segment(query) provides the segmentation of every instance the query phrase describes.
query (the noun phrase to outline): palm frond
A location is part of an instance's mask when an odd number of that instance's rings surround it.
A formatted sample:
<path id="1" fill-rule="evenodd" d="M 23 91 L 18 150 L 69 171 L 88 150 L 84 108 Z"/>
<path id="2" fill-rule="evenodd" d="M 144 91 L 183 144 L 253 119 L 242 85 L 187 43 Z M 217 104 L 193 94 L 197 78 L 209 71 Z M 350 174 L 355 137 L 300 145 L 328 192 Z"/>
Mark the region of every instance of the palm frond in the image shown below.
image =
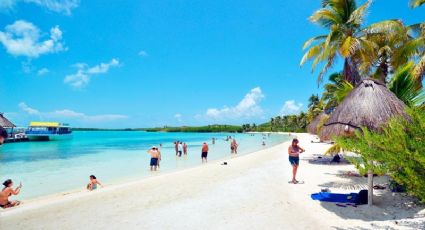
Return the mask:
<path id="1" fill-rule="evenodd" d="M 302 59 L 300 63 L 300 65 L 302 65 L 307 61 L 313 58 L 318 56 L 322 50 L 322 46 L 321 43 L 310 48 L 305 54 Z"/>
<path id="2" fill-rule="evenodd" d="M 355 25 L 359 26 L 362 24 L 365 17 L 365 15 L 372 1 L 370 0 L 369 0 L 361 6 L 354 10 L 350 15 L 348 21 L 348 23 L 351 23 Z"/>
<path id="3" fill-rule="evenodd" d="M 419 62 L 415 65 L 413 72 L 415 78 L 418 82 L 422 82 L 423 79 L 425 74 L 425 55 L 423 55 Z"/>
<path id="4" fill-rule="evenodd" d="M 425 0 L 410 0 L 410 7 L 415 8 L 421 6 L 423 4 L 425 4 Z"/>
<path id="5" fill-rule="evenodd" d="M 416 79 L 413 74 L 414 64 L 413 62 L 409 62 L 409 63 L 397 69 L 389 84 L 389 89 L 401 100 L 407 105 L 411 107 L 419 105 L 425 102 L 425 94 L 420 84 Z"/>
<path id="6" fill-rule="evenodd" d="M 327 38 L 327 35 L 320 35 L 322 36 L 318 36 L 311 38 L 305 42 L 303 46 L 303 50 L 311 46 L 313 42 L 325 39 Z"/>

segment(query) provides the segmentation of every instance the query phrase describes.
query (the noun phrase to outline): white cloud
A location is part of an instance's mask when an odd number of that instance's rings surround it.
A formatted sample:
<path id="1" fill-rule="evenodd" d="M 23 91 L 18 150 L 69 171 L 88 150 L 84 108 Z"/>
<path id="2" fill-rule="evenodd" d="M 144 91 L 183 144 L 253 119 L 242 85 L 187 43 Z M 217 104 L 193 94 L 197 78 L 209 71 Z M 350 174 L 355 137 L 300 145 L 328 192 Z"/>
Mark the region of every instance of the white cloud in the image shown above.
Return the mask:
<path id="1" fill-rule="evenodd" d="M 142 50 L 138 53 L 139 56 L 146 57 L 148 56 L 148 53 L 146 51 Z"/>
<path id="2" fill-rule="evenodd" d="M 125 115 L 116 114 L 112 114 L 92 115 L 86 115 L 86 114 L 67 109 L 63 109 L 65 110 L 57 110 L 52 113 L 51 114 L 52 117 L 65 118 L 69 118 L 78 119 L 87 122 L 104 122 L 120 120 L 126 119 L 129 117 Z"/>
<path id="3" fill-rule="evenodd" d="M 283 106 L 280 112 L 281 115 L 290 115 L 299 113 L 301 111 L 303 104 L 301 103 L 297 103 L 293 100 L 287 100 L 289 101 L 285 101 Z"/>
<path id="4" fill-rule="evenodd" d="M 43 69 L 39 69 L 37 72 L 38 77 L 39 76 L 43 76 L 49 73 L 50 72 L 49 69 L 45 68 L 41 68 Z"/>
<path id="5" fill-rule="evenodd" d="M 88 74 L 99 74 L 108 72 L 109 68 L 111 67 L 115 67 L 119 65 L 119 61 L 117 59 L 113 58 L 109 63 L 102 63 L 93 67 L 89 68 L 87 71 Z"/>
<path id="6" fill-rule="evenodd" d="M 41 32 L 38 27 L 31 23 L 23 20 L 19 20 L 11 24 L 6 26 L 4 31 L 0 31 L 0 43 L 2 43 L 8 53 L 14 56 L 24 56 L 30 58 L 36 58 L 41 55 L 51 53 L 55 53 L 66 50 L 66 49 L 61 41 L 62 39 L 62 32 L 58 26 L 51 28 L 50 33 L 50 37 L 45 39 L 46 40 L 41 40 Z"/>
<path id="7" fill-rule="evenodd" d="M 28 3 L 32 3 L 47 9 L 54 12 L 61 13 L 68 15 L 70 15 L 73 9 L 77 8 L 79 6 L 80 0 L 0 0 L 0 9 L 4 9 L 8 10 L 13 8 L 18 2 Z"/>
<path id="8" fill-rule="evenodd" d="M 207 109 L 206 116 L 215 120 L 226 120 L 230 119 L 249 118 L 261 117 L 264 113 L 262 108 L 259 105 L 262 99 L 265 97 L 260 87 L 257 87 L 252 89 L 249 93 L 247 93 L 244 97 L 236 106 L 232 107 L 225 107 L 221 109 L 213 108 Z"/>
<path id="9" fill-rule="evenodd" d="M 29 107 L 26 103 L 22 102 L 18 104 L 19 108 L 26 113 L 30 115 L 39 115 L 40 113 L 39 111 L 33 108 Z"/>
<path id="10" fill-rule="evenodd" d="M 178 122 L 182 122 L 182 115 L 178 113 L 174 115 L 174 117 Z"/>
<path id="11" fill-rule="evenodd" d="M 92 76 L 93 75 L 100 74 L 104 74 L 108 72 L 111 67 L 116 67 L 120 65 L 120 63 L 118 59 L 113 58 L 110 62 L 106 63 L 101 63 L 90 68 L 87 64 L 83 63 L 77 63 L 73 66 L 77 68 L 78 69 L 76 73 L 65 76 L 64 83 L 68 84 L 75 88 L 82 88 L 88 85 Z"/>
<path id="12" fill-rule="evenodd" d="M 12 9 L 14 7 L 16 0 L 0 0 L 0 9 Z"/>
<path id="13" fill-rule="evenodd" d="M 39 110 L 29 107 L 26 103 L 22 102 L 17 106 L 23 111 L 29 115 L 38 115 L 48 119 L 72 119 L 85 122 L 107 122 L 127 119 L 129 116 L 118 114 L 110 114 L 92 115 L 88 115 L 84 113 L 74 111 L 69 109 L 57 110 L 50 112 L 40 112 Z"/>

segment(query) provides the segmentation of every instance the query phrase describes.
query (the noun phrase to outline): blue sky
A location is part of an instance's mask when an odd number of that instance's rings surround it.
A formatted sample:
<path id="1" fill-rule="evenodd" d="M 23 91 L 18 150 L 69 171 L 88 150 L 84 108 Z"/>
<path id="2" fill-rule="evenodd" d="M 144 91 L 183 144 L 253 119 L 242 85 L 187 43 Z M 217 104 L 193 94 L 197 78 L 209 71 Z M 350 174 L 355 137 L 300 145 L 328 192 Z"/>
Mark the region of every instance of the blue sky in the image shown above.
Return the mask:
<path id="1" fill-rule="evenodd" d="M 324 32 L 306 19 L 320 6 L 320 0 L 240 1 L 217 0 L 213 1 L 158 0 L 146 1 L 129 0 L 113 1 L 87 0 L 0 0 L 0 95 L 2 99 L 0 110 L 16 123 L 23 126 L 32 120 L 47 120 L 67 122 L 76 127 L 146 127 L 168 125 L 199 125 L 217 123 L 239 124 L 247 122 L 264 122 L 272 116 L 293 113 L 306 109 L 307 99 L 313 93 L 320 93 L 316 80 L 317 73 L 311 73 L 309 64 L 300 69 L 299 62 L 303 54 L 302 45 L 308 38 Z M 425 7 L 413 10 L 408 7 L 408 0 L 387 1 L 377 0 L 372 3 L 367 23 L 372 23 L 383 19 L 400 18 L 407 24 L 425 21 Z M 340 61 L 334 68 L 340 68 Z"/>

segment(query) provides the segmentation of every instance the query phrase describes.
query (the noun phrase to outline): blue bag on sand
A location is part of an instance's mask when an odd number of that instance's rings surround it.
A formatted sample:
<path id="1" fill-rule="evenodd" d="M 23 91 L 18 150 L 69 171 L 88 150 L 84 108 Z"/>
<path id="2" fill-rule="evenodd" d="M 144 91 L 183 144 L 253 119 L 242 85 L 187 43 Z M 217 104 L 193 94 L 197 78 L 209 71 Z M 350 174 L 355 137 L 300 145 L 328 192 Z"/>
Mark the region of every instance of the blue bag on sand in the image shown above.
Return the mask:
<path id="1" fill-rule="evenodd" d="M 311 197 L 313 200 L 317 200 L 327 202 L 349 203 L 358 203 L 358 194 L 356 193 L 345 194 L 341 194 L 325 192 L 319 192 L 321 193 L 316 193 L 311 195 Z"/>

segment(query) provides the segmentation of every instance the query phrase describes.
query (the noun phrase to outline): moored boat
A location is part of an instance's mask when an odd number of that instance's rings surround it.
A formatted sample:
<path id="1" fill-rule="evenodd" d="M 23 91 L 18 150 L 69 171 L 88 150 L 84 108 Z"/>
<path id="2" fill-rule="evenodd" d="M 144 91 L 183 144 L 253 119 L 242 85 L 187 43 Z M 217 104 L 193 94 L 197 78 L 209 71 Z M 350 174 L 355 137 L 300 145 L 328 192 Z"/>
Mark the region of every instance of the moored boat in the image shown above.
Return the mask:
<path id="1" fill-rule="evenodd" d="M 72 131 L 71 127 L 67 124 L 63 124 L 58 122 L 31 122 L 28 128 L 25 133 L 27 137 L 31 140 L 36 141 L 42 141 L 57 140 L 68 139 L 72 138 Z"/>

